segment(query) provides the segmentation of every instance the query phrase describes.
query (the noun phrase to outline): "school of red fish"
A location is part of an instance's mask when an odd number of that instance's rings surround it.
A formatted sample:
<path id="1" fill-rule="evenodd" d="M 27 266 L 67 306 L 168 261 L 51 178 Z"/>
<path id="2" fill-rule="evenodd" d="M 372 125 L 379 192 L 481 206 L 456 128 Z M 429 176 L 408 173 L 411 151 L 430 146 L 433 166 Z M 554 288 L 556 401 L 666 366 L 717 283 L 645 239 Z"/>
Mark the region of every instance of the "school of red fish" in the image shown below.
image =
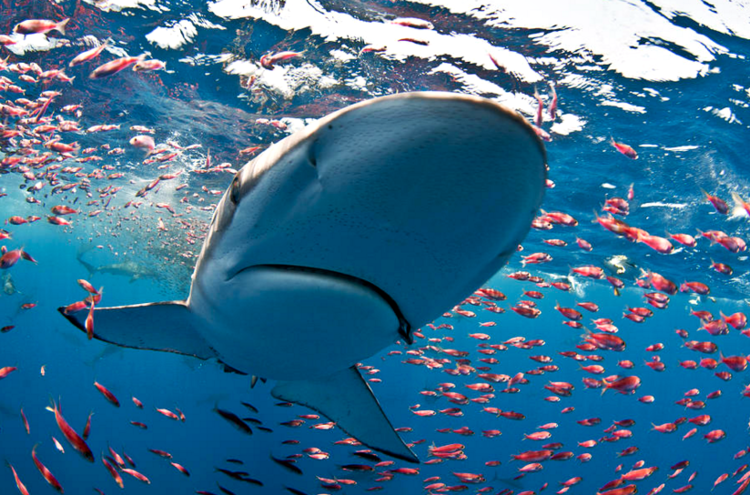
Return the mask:
<path id="1" fill-rule="evenodd" d="M 598 489 L 598 495 L 691 491 L 699 467 L 684 459 L 660 467 L 636 459 L 640 449 L 635 440 L 641 435 L 641 447 L 660 442 L 659 435 L 684 430 L 685 451 L 674 454 L 695 459 L 692 436 L 712 445 L 739 431 L 738 425 L 713 423 L 724 396 L 750 395 L 750 388 L 731 380 L 747 370 L 748 356 L 721 346 L 724 336 L 735 332 L 750 337 L 744 312 L 690 310 L 696 321 L 696 329 L 668 329 L 643 350 L 643 363 L 618 357 L 627 347 L 633 324 L 644 323 L 677 298 L 710 301 L 711 288 L 700 281 L 674 281 L 648 269 L 633 280 L 624 280 L 595 263 L 572 267 L 564 282 L 526 271 L 509 271 L 502 289 L 521 293 L 512 305 L 499 289 L 484 286 L 437 321 L 415 332 L 416 345 L 392 350 L 383 358 L 426 369 L 437 383 L 417 393 L 432 406 L 413 405 L 409 408 L 417 425 L 431 420 L 438 435 L 410 440 L 409 446 L 427 444 L 422 467 L 403 467 L 358 444 L 355 438 L 343 438 L 333 443 L 348 446 L 357 463 L 336 459 L 339 476 L 317 478 L 325 491 L 332 492 L 363 483 L 367 491 L 386 490 L 395 476 L 416 476 L 437 463 L 455 465 L 423 480 L 423 492 L 435 494 L 474 489 L 475 493 L 534 495 L 548 489 L 558 494 L 570 492 L 587 476 L 587 467 L 601 443 L 628 443 L 610 461 L 618 463 L 609 481 Z M 5 101 L 0 106 L 0 139 L 5 155 L 0 164 L 0 172 L 22 176 L 24 201 L 40 210 L 40 215 L 6 213 L 0 269 L 11 273 L 17 263 L 42 264 L 33 257 L 34 245 L 24 237 L 24 225 L 41 220 L 72 234 L 103 217 L 153 208 L 155 232 L 182 231 L 186 247 L 200 242 L 206 230 L 183 219 L 194 210 L 211 211 L 223 190 L 206 187 L 174 204 L 158 200 L 161 184 L 182 179 L 176 190 L 192 187 L 204 173 L 233 174 L 239 168 L 227 163 L 213 165 L 207 152 L 204 166 L 190 171 L 182 165 L 181 156 L 200 145 L 182 146 L 175 142 L 157 143 L 160 130 L 133 125 L 127 138 L 83 149 L 75 142 L 76 136 L 120 131 L 120 124 L 100 123 L 84 127 L 85 107 L 55 104 L 72 79 L 62 69 L 0 59 L 0 89 Z M 542 314 L 542 299 L 574 295 L 573 279 L 607 288 L 611 298 L 632 289 L 643 292 L 643 306 L 625 308 L 623 315 L 598 315 L 599 303 L 576 299 L 575 307 L 554 306 L 564 325 L 578 330 L 579 340 L 568 348 L 542 354 L 546 341 L 519 336 L 507 338 L 508 330 Z M 695 236 L 684 232 L 657 236 L 624 221 L 639 205 L 633 184 L 622 197 L 603 197 L 602 213 L 591 219 L 609 232 L 665 256 L 679 249 L 724 249 L 735 256 L 746 251 L 745 240 L 720 230 L 706 230 Z M 111 447 L 97 458 L 87 444 L 88 436 L 104 431 L 92 427 L 93 410 L 80 434 L 67 421 L 59 398 L 48 407 L 66 444 L 51 438 L 60 456 L 68 446 L 110 474 L 113 486 L 93 487 L 98 493 L 133 482 L 151 483 L 129 455 Z M 562 211 L 542 211 L 531 226 L 537 231 L 565 231 L 558 236 L 548 235 L 539 251 L 526 244 L 517 253 L 524 268 L 551 263 L 555 249 L 597 250 L 583 236 L 577 219 Z M 585 394 L 591 403 L 627 396 L 641 404 L 657 403 L 661 412 L 675 411 L 672 421 L 635 426 L 623 401 L 623 417 L 578 416 L 574 406 L 565 404 L 573 394 Z M 687 384 L 675 406 L 655 395 L 636 396 L 641 386 L 674 365 L 699 373 L 713 373 L 717 388 L 708 394 Z M 91 80 L 111 77 L 128 68 L 137 72 L 164 69 L 165 63 L 140 55 L 102 61 L 107 42 L 70 57 L 69 69 L 84 68 Z M 496 458 L 485 460 L 486 472 L 463 472 L 460 462 L 475 454 L 463 443 L 439 439 L 479 434 L 490 442 L 506 427 L 512 431 L 526 428 L 523 439 L 541 444 L 521 452 L 513 442 L 495 444 Z M 145 152 L 143 164 L 155 166 L 153 179 L 128 198 L 121 201 L 128 175 L 110 163 L 110 158 L 125 153 L 127 145 Z M 12 452 L 8 454 L 9 479 L 0 481 L 4 494 L 12 481 L 22 495 L 29 493 L 14 466 L 32 461 L 50 487 L 63 494 L 63 485 L 42 461 L 54 451 L 38 456 L 36 444 L 30 453 Z M 750 452 L 749 447 L 736 452 L 711 451 L 728 466 L 712 485 L 735 484 L 727 493 L 742 494 L 750 484 L 750 469 L 739 460 Z M 282 444 L 299 450 L 282 458 L 270 458 L 290 474 L 302 474 L 301 459 L 334 460 L 334 454 L 292 439 Z M 96 324 L 93 311 L 103 298 L 103 290 L 80 278 L 81 299 L 68 304 L 66 312 L 88 311 L 85 326 L 90 340 Z M 547 423 L 524 428 L 527 411 L 510 410 L 502 403 L 509 394 L 527 395 L 526 408 L 537 410 L 534 400 L 556 406 Z M 535 91 L 538 108 L 533 124 L 542 140 L 553 140 L 543 126 L 557 118 L 558 99 L 554 84 L 545 98 Z M 460 418 L 472 408 L 497 419 L 497 427 L 476 432 L 468 426 L 454 428 L 437 425 L 438 418 Z M 722 222 L 732 208 L 718 195 L 705 192 L 706 204 L 696 205 L 708 224 L 731 226 Z M 54 33 L 65 35 L 70 20 L 24 20 L 13 29 L 18 34 Z M 222 493 L 232 495 L 226 480 L 262 487 L 265 482 L 242 468 L 215 468 L 225 477 L 216 483 Z M 247 436 L 255 429 L 272 431 L 258 420 L 216 407 L 216 415 Z M 95 381 L 93 385 L 113 408 L 148 409 L 137 397 L 123 403 L 104 385 Z M 501 356 L 528 351 L 535 367 L 504 371 Z M 258 65 L 267 69 L 302 58 L 301 53 L 283 51 L 262 56 Z M 552 440 L 554 430 L 570 422 L 580 439 L 575 446 Z M 291 429 L 322 419 L 316 414 L 291 408 L 300 413 L 279 425 Z M 547 464 L 568 462 L 569 479 L 545 479 L 543 471 Z M 612 140 L 613 160 L 639 159 L 634 147 Z M 32 372 L 19 363 L 0 368 L 0 380 L 13 380 L 16 375 Z M 581 382 L 556 381 L 553 373 L 574 366 L 580 370 Z M 149 449 L 183 475 L 189 477 L 191 472 L 164 450 Z M 183 411 L 150 406 L 154 413 L 178 422 L 187 421 Z M 679 363 L 662 361 L 659 352 L 666 347 L 681 347 Z M 381 381 L 375 366 L 360 364 L 360 370 L 374 387 Z M 728 277 L 734 273 L 731 265 L 715 262 L 708 268 Z M 27 434 L 39 431 L 19 408 L 19 416 Z M 333 422 L 314 422 L 307 426 L 320 431 L 336 430 Z M 734 193 L 734 205 L 750 215 L 750 204 Z M 238 151 L 238 163 L 262 147 L 252 146 Z M 146 431 L 148 418 L 141 414 L 131 426 Z M 431 26 L 405 18 L 397 22 L 431 30 Z M 455 343 L 478 342 L 474 348 L 453 348 Z M 458 336 L 456 329 L 473 326 L 478 330 Z M 245 412 L 259 413 L 252 403 L 242 402 Z M 0 46 L 14 43 L 10 36 L 0 35 Z M 283 129 L 283 122 L 267 120 L 275 129 Z M 672 472 L 655 482 L 657 470 Z M 623 332 L 618 327 L 618 319 L 629 320 Z M 241 459 L 227 459 L 230 464 L 243 466 Z M 396 429 L 406 435 L 417 426 Z M 302 495 L 303 491 L 286 486 L 288 492 Z M 36 304 L 27 302 L 21 309 L 32 310 Z M 0 332 L 14 331 L 14 325 L 6 325 Z M 518 489 L 521 482 L 536 489 Z M 208 490 L 195 490 L 197 494 L 212 495 Z M 185 259 L 196 256 L 186 249 Z"/>

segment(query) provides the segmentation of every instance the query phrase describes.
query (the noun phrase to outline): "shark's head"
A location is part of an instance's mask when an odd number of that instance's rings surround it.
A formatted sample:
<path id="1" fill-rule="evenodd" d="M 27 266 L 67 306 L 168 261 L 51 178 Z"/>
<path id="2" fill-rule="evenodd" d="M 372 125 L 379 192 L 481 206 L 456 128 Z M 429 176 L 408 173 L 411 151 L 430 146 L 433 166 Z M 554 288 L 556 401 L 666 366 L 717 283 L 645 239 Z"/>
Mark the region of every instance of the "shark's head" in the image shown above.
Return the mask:
<path id="1" fill-rule="evenodd" d="M 217 288 L 260 266 L 295 267 L 355 280 L 386 299 L 404 330 L 424 325 L 462 301 L 503 266 L 525 236 L 543 197 L 545 174 L 545 150 L 533 130 L 519 115 L 487 99 L 447 93 L 408 93 L 367 101 L 334 113 L 273 146 L 238 172 L 217 208 L 212 226 L 195 273 L 191 299 L 199 297 L 210 305 L 223 303 L 215 299 Z M 234 284 L 234 293 L 244 289 Z"/>

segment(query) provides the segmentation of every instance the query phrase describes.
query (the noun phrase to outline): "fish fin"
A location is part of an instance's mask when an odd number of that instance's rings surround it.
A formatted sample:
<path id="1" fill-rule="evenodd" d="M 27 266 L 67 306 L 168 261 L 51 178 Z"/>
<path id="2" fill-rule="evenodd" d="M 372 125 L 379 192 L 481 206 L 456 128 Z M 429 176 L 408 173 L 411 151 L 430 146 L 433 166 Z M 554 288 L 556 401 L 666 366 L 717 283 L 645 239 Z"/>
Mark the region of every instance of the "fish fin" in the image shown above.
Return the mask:
<path id="1" fill-rule="evenodd" d="M 70 20 L 70 18 L 67 18 L 57 23 L 55 28 L 54 29 L 64 36 L 66 35 L 66 34 L 65 30 L 66 26 Z"/>
<path id="2" fill-rule="evenodd" d="M 163 351 L 192 356 L 202 359 L 216 358 L 216 353 L 200 334 L 198 321 L 184 301 L 173 301 L 104 308 L 96 308 L 94 312 L 94 337 L 99 340 L 124 347 Z M 61 307 L 57 310 L 81 331 L 85 332 L 86 311 L 81 311 L 71 314 L 65 314 L 65 307 Z"/>
<path id="3" fill-rule="evenodd" d="M 280 381 L 271 392 L 274 398 L 304 405 L 323 414 L 336 423 L 344 431 L 369 447 L 400 459 L 411 462 L 419 462 L 416 456 L 395 431 L 369 386 L 354 366 L 330 376 L 316 380 L 304 380 L 288 382 Z"/>
<path id="4" fill-rule="evenodd" d="M 232 367 L 220 360 L 219 359 L 219 363 L 222 367 L 224 372 L 227 373 L 233 373 L 241 375 L 246 375 L 248 374 L 244 372 Z"/>
<path id="5" fill-rule="evenodd" d="M 82 254 L 86 252 L 85 250 L 83 253 L 81 253 L 77 254 L 76 258 L 79 263 L 84 266 L 88 273 L 89 278 L 93 276 L 98 270 L 93 264 L 87 262 L 82 259 Z"/>

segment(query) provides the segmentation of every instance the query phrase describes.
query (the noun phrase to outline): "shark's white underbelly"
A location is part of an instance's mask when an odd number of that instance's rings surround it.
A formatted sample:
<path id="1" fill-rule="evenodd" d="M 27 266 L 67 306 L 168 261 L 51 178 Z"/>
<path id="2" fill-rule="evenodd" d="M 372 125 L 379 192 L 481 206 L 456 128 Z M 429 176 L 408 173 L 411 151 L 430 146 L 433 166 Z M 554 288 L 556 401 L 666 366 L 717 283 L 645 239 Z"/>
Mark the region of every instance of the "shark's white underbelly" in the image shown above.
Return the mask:
<path id="1" fill-rule="evenodd" d="M 191 293 L 190 309 L 203 320 L 205 328 L 204 336 L 225 363 L 242 371 L 271 379 L 288 380 L 310 379 L 330 375 L 372 355 L 398 339 L 399 320 L 392 307 L 375 289 L 350 278 L 336 274 L 279 267 L 259 266 L 243 270 L 231 278 L 222 289 L 222 299 L 203 298 L 203 290 L 211 290 L 210 286 L 203 285 Z"/>

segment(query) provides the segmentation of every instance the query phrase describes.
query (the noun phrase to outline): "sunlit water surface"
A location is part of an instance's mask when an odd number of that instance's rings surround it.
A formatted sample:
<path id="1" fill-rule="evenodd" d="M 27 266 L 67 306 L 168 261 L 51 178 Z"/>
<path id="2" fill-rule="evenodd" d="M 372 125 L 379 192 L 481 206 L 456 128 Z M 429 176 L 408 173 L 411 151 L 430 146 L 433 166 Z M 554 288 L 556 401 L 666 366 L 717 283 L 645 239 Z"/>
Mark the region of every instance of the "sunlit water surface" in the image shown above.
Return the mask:
<path id="1" fill-rule="evenodd" d="M 48 90 L 60 91 L 45 115 L 76 122 L 82 131 L 63 133 L 63 141 L 81 147 L 59 166 L 82 169 L 26 170 L 8 161 L 0 168 L 2 218 L 40 216 L 40 221 L 6 226 L 13 238 L 2 241 L 8 249 L 24 248 L 38 263 L 23 260 L 1 273 L 0 326 L 14 327 L 1 335 L 0 365 L 19 368 L 0 383 L 0 456 L 12 464 L 31 494 L 51 492 L 30 457 L 32 447 L 69 494 L 120 491 L 99 459 L 109 448 L 129 454 L 150 485 L 123 474 L 126 493 L 286 493 L 284 486 L 306 493 L 423 492 L 423 486 L 442 482 L 431 491 L 560 492 L 568 479 L 581 477 L 567 492 L 590 494 L 629 471 L 638 460 L 660 469 L 637 485 L 640 494 L 664 484 L 664 494 L 691 485 L 693 493 L 707 493 L 721 474 L 731 475 L 713 493 L 734 493 L 745 466 L 748 446 L 747 372 L 726 367 L 687 369 L 680 362 L 721 357 L 687 349 L 685 340 L 714 341 L 725 357 L 749 354 L 748 337 L 730 326 L 728 335 L 711 336 L 691 311 L 708 311 L 715 317 L 747 311 L 748 263 L 745 251 L 733 252 L 701 234 L 711 230 L 746 239 L 748 215 L 732 197 L 750 199 L 747 158 L 750 3 L 724 0 L 580 1 L 275 1 L 220 0 L 215 2 L 104 0 L 100 2 L 4 2 L 0 14 L 0 33 L 11 34 L 15 25 L 28 18 L 70 20 L 65 34 L 12 35 L 2 76 L 25 92 L 3 91 L 3 100 L 35 99 Z M 317 429 L 326 417 L 293 427 L 281 424 L 313 412 L 300 406 L 280 407 L 270 396 L 271 382 L 250 389 L 250 377 L 224 373 L 217 364 L 160 353 L 125 350 L 86 338 L 58 315 L 56 308 L 83 298 L 79 277 L 104 287 L 103 306 L 186 298 L 191 274 L 214 206 L 236 171 L 256 152 L 242 153 L 246 148 L 267 146 L 331 111 L 380 95 L 424 89 L 479 95 L 501 102 L 535 122 L 540 94 L 551 181 L 542 209 L 572 215 L 579 225 L 532 230 L 518 255 L 485 285 L 505 293 L 501 314 L 468 303 L 436 320 L 410 348 L 396 343 L 365 362 L 363 371 L 391 420 L 424 463 L 380 465 L 352 454 L 363 447 L 334 444 L 348 436 L 337 428 Z M 625 198 L 633 185 L 626 223 L 660 237 L 681 233 L 696 236 L 696 247 L 678 245 L 667 255 L 608 231 L 595 221 L 608 198 Z M 623 352 L 578 350 L 586 330 L 567 327 L 554 305 L 580 309 L 587 330 L 597 331 L 591 318 L 611 318 L 628 346 Z M 711 288 L 708 296 L 688 291 L 671 295 L 666 310 L 650 306 L 636 280 L 651 270 L 675 282 L 701 282 Z M 80 432 L 92 410 L 90 442 L 97 463 L 89 465 L 64 440 L 47 405 L 60 399 L 67 420 Z M 120 73 L 100 80 L 88 78 L 94 67 L 117 57 L 143 55 L 166 62 L 166 70 Z M 177 153 L 171 160 L 144 164 L 144 152 L 129 145 L 133 125 L 153 128 L 156 145 Z M 572 459 L 542 462 L 543 469 L 517 478 L 525 463 L 509 457 L 553 442 Z M 637 374 L 643 383 L 633 396 L 587 388 L 582 379 Z M 507 394 L 507 383 L 492 383 L 494 396 L 486 398 L 466 385 L 486 382 L 479 373 L 519 374 L 529 380 Z M 23 80 L 16 64 L 33 62 L 44 70 L 61 69 L 75 80 Z M 626 284 L 617 297 L 610 282 L 575 275 L 571 268 L 597 265 Z M 463 443 L 465 459 L 434 463 L 428 447 Z M 215 406 L 252 419 L 253 437 L 242 434 L 213 411 Z M 536 320 L 519 316 L 510 307 L 530 298 L 524 291 L 541 291 Z M 55 204 L 80 209 L 65 227 L 45 221 Z M 109 39 L 109 44 L 96 60 L 68 69 L 72 57 Z M 550 282 L 569 283 L 570 291 L 507 277 L 520 269 Z M 549 381 L 574 383 L 573 395 L 550 402 Z M 630 437 L 614 441 L 609 426 L 623 419 L 635 420 Z M 261 66 L 261 56 L 286 51 L 301 54 L 269 68 Z M 138 265 L 141 277 L 106 272 L 106 266 L 128 262 Z M 640 324 L 623 317 L 629 308 L 651 308 L 655 314 Z M 449 383 L 473 401 L 458 406 L 442 395 Z M 18 137 L 3 140 L 4 159 L 22 156 Z M 701 189 L 729 202 L 729 215 L 718 214 Z M 103 383 L 120 399 L 121 408 L 112 407 L 92 384 Z M 547 441 L 523 439 L 548 423 L 558 423 Z M 16 491 L 12 470 L 2 468 L 0 494 Z M 191 474 L 187 477 L 148 449 L 165 450 Z M 301 476 L 270 460 L 296 455 Z M 634 147 L 639 159 L 631 160 L 611 146 L 611 139 Z M 245 472 L 264 486 L 230 478 L 216 468 Z M 528 349 L 511 344 L 518 337 L 543 340 L 545 345 Z M 522 257 L 543 251 L 552 261 L 523 265 Z M 135 196 L 161 175 L 178 173 L 141 197 Z M 184 411 L 184 423 L 162 416 L 154 408 Z M 485 481 L 468 485 L 453 473 L 480 473 Z M 401 17 L 430 21 L 431 29 L 393 22 Z M 610 261 L 615 254 L 626 257 L 626 271 L 619 275 Z M 706 427 L 679 421 L 703 414 L 712 418 Z M 693 388 L 704 405 L 677 403 Z M 560 352 L 603 356 L 602 362 L 564 357 Z M 681 423 L 673 434 L 656 431 L 651 425 Z M 703 435 L 723 429 L 725 439 L 710 444 Z M 523 413 L 522 421 L 498 416 L 495 409 Z M 712 261 L 732 266 L 732 276 L 712 270 Z M 586 300 L 600 305 L 595 315 L 575 305 Z M 316 477 L 357 481 L 329 487 Z M 105 132 L 85 132 L 99 123 L 120 126 Z M 594 363 L 606 368 L 601 376 L 580 369 Z M 311 446 L 329 454 L 327 460 L 309 458 Z M 348 464 L 367 464 L 373 471 L 343 471 Z M 5 116 L 6 130 L 19 128 L 18 117 Z M 400 467 L 418 468 L 417 476 L 390 472 Z M 681 474 L 668 478 L 680 461 L 690 461 Z M 64 442 L 64 455 L 55 450 L 51 435 Z M 558 113 L 548 114 L 555 87 Z M 468 351 L 466 358 L 451 356 L 445 349 Z M 590 417 L 602 420 L 592 427 L 577 423 Z M 590 242 L 591 252 L 578 247 L 577 238 Z M 411 410 L 434 410 L 435 416 L 419 416 Z M 564 240 L 567 247 L 545 244 L 550 239 Z M 82 156 L 99 156 L 102 160 L 77 162 Z M 664 350 L 651 352 L 646 347 L 661 343 Z M 445 361 L 428 368 L 425 358 Z M 649 368 L 659 358 L 666 370 Z M 545 364 L 559 368 L 535 374 Z M 508 342 L 505 351 L 487 347 Z M 632 371 L 617 365 L 632 360 Z M 21 407 L 31 428 L 26 434 Z M 636 454 L 617 456 L 635 446 Z M 594 448 L 578 445 L 596 439 Z"/>

